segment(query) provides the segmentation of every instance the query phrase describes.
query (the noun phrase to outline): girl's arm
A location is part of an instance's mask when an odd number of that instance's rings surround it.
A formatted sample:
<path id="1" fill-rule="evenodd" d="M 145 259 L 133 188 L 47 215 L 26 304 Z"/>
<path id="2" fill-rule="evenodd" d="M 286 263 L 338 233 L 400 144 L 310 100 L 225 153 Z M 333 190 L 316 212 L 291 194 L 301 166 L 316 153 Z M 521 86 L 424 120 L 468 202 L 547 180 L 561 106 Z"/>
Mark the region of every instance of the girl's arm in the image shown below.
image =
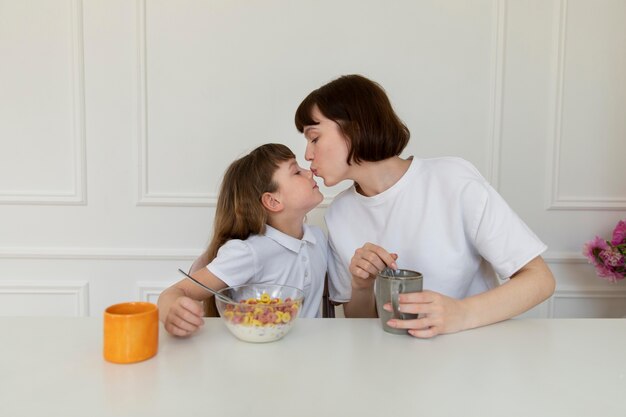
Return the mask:
<path id="1" fill-rule="evenodd" d="M 204 324 L 203 315 L 204 311 L 201 302 L 213 295 L 188 279 L 183 279 L 162 292 L 157 302 L 159 309 L 159 313 L 160 319 L 163 323 L 166 330 L 169 333 L 176 336 L 187 336 L 195 332 Z M 219 290 L 227 286 L 225 283 L 213 274 L 206 268 L 202 268 L 190 275 L 206 285 L 215 290 Z"/>

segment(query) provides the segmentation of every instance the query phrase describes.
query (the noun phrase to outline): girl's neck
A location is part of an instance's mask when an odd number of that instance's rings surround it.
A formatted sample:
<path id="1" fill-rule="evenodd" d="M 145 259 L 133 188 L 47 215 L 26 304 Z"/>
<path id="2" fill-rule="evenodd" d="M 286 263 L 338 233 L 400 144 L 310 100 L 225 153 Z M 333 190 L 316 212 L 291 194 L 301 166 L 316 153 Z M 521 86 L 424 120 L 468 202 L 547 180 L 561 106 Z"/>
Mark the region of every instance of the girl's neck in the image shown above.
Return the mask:
<path id="1" fill-rule="evenodd" d="M 267 224 L 285 234 L 300 240 L 304 234 L 304 216 L 289 217 L 277 215 L 270 215 Z"/>
<path id="2" fill-rule="evenodd" d="M 384 192 L 398 182 L 408 169 L 411 163 L 411 159 L 403 159 L 396 156 L 381 161 L 373 162 L 363 162 L 359 165 L 353 164 L 354 168 L 354 173 L 353 178 L 357 191 L 362 195 L 370 197 Z"/>

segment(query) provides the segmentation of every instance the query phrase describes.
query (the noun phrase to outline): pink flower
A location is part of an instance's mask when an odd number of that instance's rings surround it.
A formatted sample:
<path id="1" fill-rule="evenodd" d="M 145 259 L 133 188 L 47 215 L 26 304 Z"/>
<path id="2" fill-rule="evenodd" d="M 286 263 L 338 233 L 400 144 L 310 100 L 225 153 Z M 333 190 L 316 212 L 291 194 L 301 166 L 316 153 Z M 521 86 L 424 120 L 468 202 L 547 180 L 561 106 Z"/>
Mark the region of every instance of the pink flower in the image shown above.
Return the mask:
<path id="1" fill-rule="evenodd" d="M 613 245 L 617 245 L 626 244 L 626 222 L 622 220 L 620 220 L 617 224 L 613 232 L 613 234 L 611 244 Z"/>
<path id="2" fill-rule="evenodd" d="M 594 236 L 596 237 L 591 241 L 586 243 L 583 248 L 583 254 L 589 259 L 591 263 L 596 264 L 598 263 L 597 254 L 602 250 L 608 249 L 609 247 L 606 241 L 602 238 L 598 236 Z"/>
<path id="3" fill-rule="evenodd" d="M 622 273 L 616 271 L 609 268 L 596 266 L 596 271 L 599 277 L 604 278 L 606 278 L 609 282 L 614 283 L 615 283 L 620 280 L 624 279 L 623 271 Z"/>
<path id="4" fill-rule="evenodd" d="M 609 247 L 611 248 L 605 249 L 600 251 L 598 255 L 600 259 L 602 259 L 604 265 L 608 267 L 618 267 L 624 264 L 624 257 L 618 249 L 614 247 Z"/>
<path id="5" fill-rule="evenodd" d="M 611 243 L 597 236 L 595 238 L 584 245 L 583 253 L 594 266 L 599 277 L 606 278 L 613 283 L 626 277 L 626 266 L 625 257 L 626 245 L 621 243 L 617 244 Z M 617 234 L 618 239 L 624 240 L 622 233 L 626 234 L 626 223 L 620 221 L 614 232 L 614 240 Z"/>

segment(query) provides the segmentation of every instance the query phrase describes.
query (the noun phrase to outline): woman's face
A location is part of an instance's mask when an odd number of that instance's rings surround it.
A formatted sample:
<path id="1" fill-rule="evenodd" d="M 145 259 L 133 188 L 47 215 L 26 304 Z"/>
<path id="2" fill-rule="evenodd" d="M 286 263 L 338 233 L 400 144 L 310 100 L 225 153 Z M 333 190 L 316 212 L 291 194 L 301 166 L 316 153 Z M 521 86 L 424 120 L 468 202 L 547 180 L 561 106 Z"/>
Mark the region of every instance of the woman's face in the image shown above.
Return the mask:
<path id="1" fill-rule="evenodd" d="M 350 166 L 346 161 L 349 152 L 348 141 L 342 132 L 338 124 L 334 121 L 324 117 L 316 105 L 312 111 L 311 118 L 319 124 L 313 125 L 305 126 L 303 132 L 307 142 L 305 154 L 305 159 L 311 163 L 310 168 L 313 174 L 322 178 L 326 186 L 332 186 L 344 180 L 349 178 L 348 173 Z"/>

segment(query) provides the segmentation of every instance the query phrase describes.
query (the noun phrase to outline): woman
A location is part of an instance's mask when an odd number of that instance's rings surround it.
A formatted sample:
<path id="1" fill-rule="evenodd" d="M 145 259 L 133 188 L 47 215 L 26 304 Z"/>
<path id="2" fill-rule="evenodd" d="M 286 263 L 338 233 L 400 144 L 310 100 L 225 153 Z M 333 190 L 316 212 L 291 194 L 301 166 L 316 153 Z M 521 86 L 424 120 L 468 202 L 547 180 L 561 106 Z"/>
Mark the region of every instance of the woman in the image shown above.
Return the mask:
<path id="1" fill-rule="evenodd" d="M 409 131 L 395 113 L 382 87 L 373 81 L 358 75 L 348 75 L 339 78 L 310 93 L 298 107 L 295 117 L 296 127 L 307 139 L 305 158 L 311 163 L 311 171 L 322 178 L 327 187 L 348 179 L 355 183 L 335 198 L 325 215 L 332 254 L 329 261 L 330 296 L 333 301 L 343 303 L 346 317 L 377 317 L 373 289 L 375 275 L 385 267 L 419 270 L 424 274 L 424 292 L 400 295 L 401 311 L 420 314 L 416 320 L 390 320 L 389 326 L 408 329 L 414 337 L 426 337 L 478 327 L 511 318 L 528 310 L 551 296 L 555 286 L 553 275 L 539 254 L 547 248 L 513 211 L 470 163 L 459 158 L 403 159 L 399 157 L 409 140 Z M 499 286 L 496 274 L 503 278 L 513 278 Z"/>

